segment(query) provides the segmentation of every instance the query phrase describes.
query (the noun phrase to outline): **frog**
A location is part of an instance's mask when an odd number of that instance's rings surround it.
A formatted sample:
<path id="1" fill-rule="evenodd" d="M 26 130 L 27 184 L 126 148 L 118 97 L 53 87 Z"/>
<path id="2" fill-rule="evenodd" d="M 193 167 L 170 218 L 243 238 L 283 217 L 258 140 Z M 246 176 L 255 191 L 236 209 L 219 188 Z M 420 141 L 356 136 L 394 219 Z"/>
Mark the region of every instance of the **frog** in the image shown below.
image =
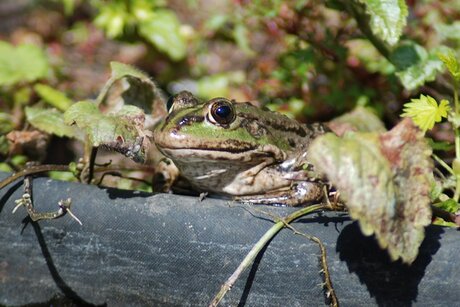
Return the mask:
<path id="1" fill-rule="evenodd" d="M 159 168 L 162 175 L 163 191 L 170 191 L 179 178 L 186 181 L 194 191 L 229 198 L 246 203 L 291 206 L 306 205 L 321 201 L 325 195 L 326 180 L 314 173 L 314 167 L 308 160 L 308 149 L 315 137 L 331 131 L 322 123 L 302 124 L 297 121 L 277 112 L 255 106 L 249 102 L 238 102 L 223 97 L 219 97 L 204 101 L 199 99 L 186 90 L 170 97 L 168 101 L 169 111 L 166 117 L 153 129 L 153 140 L 159 151 L 167 158 Z"/>

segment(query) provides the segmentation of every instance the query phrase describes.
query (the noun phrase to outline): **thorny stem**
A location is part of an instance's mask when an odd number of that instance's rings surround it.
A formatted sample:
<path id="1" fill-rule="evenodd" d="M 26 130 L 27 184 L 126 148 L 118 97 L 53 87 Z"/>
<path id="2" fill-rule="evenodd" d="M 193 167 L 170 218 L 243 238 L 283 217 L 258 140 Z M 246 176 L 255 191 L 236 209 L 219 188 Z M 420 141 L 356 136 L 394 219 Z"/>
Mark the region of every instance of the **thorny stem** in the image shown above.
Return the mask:
<path id="1" fill-rule="evenodd" d="M 326 288 L 326 295 L 329 300 L 330 298 L 330 306 L 337 307 L 339 306 L 339 303 L 333 287 L 327 263 L 326 249 L 322 241 L 318 238 L 314 236 L 308 235 L 299 231 L 292 226 L 286 223 L 286 227 L 292 230 L 295 234 L 303 236 L 312 241 L 318 244 L 320 249 L 321 257 L 320 257 L 322 272 L 324 275 L 324 285 Z"/>
<path id="2" fill-rule="evenodd" d="M 313 205 L 299 210 L 294 212 L 281 220 L 276 222 L 259 240 L 253 247 L 231 276 L 227 280 L 222 286 L 220 290 L 216 295 L 212 301 L 209 306 L 214 307 L 218 305 L 225 295 L 231 288 L 239 277 L 244 271 L 247 268 L 251 265 L 259 253 L 268 242 L 283 228 L 288 224 L 297 219 L 305 215 L 321 209 L 328 209 L 327 205 L 322 204 L 318 205 Z"/>

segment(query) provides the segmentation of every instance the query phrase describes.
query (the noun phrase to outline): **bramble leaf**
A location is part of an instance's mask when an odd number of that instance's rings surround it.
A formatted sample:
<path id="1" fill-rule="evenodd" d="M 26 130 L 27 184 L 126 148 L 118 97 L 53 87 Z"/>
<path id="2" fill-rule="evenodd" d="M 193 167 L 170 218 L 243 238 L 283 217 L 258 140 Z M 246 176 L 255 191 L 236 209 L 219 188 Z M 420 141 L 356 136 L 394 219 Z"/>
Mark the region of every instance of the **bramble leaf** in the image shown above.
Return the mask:
<path id="1" fill-rule="evenodd" d="M 64 119 L 67 125 L 71 125 L 76 124 L 79 128 L 84 129 L 92 145 L 96 147 L 103 146 L 121 153 L 137 162 L 143 161 L 145 153 L 144 143 L 147 139 L 143 129 L 145 116 L 142 110 L 134 106 L 126 105 L 122 107 L 119 111 L 111 114 L 102 114 L 98 108 L 97 104 L 92 101 L 80 101 L 71 106 L 64 114 Z"/>
<path id="2" fill-rule="evenodd" d="M 438 104 L 434 98 L 428 95 L 421 94 L 419 99 L 411 99 L 411 102 L 404 104 L 404 107 L 402 117 L 410 117 L 418 127 L 424 131 L 424 132 L 433 128 L 433 127 L 436 122 L 440 122 L 443 118 L 447 118 L 448 113 L 451 109 L 448 101 L 444 99 Z"/>
<path id="3" fill-rule="evenodd" d="M 122 63 L 111 62 L 112 75 L 106 83 L 95 101 L 81 101 L 71 106 L 64 114 L 65 122 L 70 125 L 75 124 L 86 132 L 88 138 L 93 146 L 103 146 L 121 153 L 137 162 L 144 161 L 146 152 L 150 147 L 150 132 L 146 126 L 146 115 L 150 120 L 152 126 L 157 117 L 163 117 L 167 113 L 165 100 L 161 91 L 149 77 L 148 75 L 133 67 Z M 115 85 L 122 86 L 113 93 L 109 92 Z M 107 102 L 104 106 L 104 113 L 99 108 L 103 102 Z"/>
<path id="4" fill-rule="evenodd" d="M 361 3 L 365 5 L 366 12 L 370 17 L 370 27 L 373 33 L 389 44 L 394 45 L 397 43 L 407 22 L 408 9 L 404 0 L 388 0 L 384 1 L 378 0 L 357 0 Z"/>
<path id="5" fill-rule="evenodd" d="M 165 117 L 167 113 L 166 104 L 166 99 L 160 88 L 151 80 L 149 76 L 140 70 L 132 66 L 123 63 L 115 62 L 111 62 L 111 77 L 106 83 L 97 99 L 98 104 L 107 99 L 111 100 L 110 105 L 114 106 L 127 105 L 133 105 L 142 109 L 147 116 L 152 116 L 152 121 L 148 124 L 152 125 L 158 120 Z M 115 83 L 121 81 L 122 87 L 122 92 L 110 97 L 109 96 L 109 90 Z"/>
<path id="6" fill-rule="evenodd" d="M 374 234 L 381 248 L 387 249 L 392 260 L 401 258 L 403 262 L 411 263 L 416 259 L 419 247 L 424 238 L 424 227 L 431 223 L 430 196 L 429 192 L 433 181 L 432 172 L 431 150 L 424 139 L 422 134 L 413 124 L 411 120 L 405 119 L 389 132 L 381 133 L 347 133 L 342 139 L 331 133 L 316 138 L 309 149 L 311 160 L 319 172 L 323 173 L 338 190 L 347 207 L 352 218 L 358 220 L 362 231 L 366 235 Z"/>
<path id="7" fill-rule="evenodd" d="M 78 137 L 81 139 L 82 137 L 75 128 L 68 125 L 64 123 L 64 118 L 63 113 L 55 109 L 35 107 L 26 107 L 25 112 L 27 120 L 31 125 L 42 131 L 62 137 L 64 136 L 69 137 Z"/>
<path id="8" fill-rule="evenodd" d="M 111 78 L 115 80 L 117 80 L 121 79 L 125 77 L 130 77 L 137 78 L 144 82 L 151 82 L 149 76 L 140 70 L 132 66 L 123 63 L 112 61 L 111 63 L 110 61 L 111 73 Z"/>

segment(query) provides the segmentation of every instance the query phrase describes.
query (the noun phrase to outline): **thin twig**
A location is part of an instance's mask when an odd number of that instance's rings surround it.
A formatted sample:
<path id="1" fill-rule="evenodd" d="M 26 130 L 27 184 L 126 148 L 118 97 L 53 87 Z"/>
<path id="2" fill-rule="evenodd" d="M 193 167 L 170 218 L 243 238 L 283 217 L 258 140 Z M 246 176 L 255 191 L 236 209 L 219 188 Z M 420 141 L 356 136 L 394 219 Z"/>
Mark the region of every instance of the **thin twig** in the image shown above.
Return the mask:
<path id="1" fill-rule="evenodd" d="M 326 209 L 326 207 L 323 203 L 319 205 L 313 205 L 299 210 L 294 212 L 281 220 L 277 221 L 259 240 L 253 247 L 235 271 L 227 280 L 221 287 L 220 291 L 216 295 L 212 301 L 209 306 L 214 307 L 218 305 L 225 295 L 232 287 L 241 274 L 245 271 L 244 270 L 250 266 L 259 253 L 264 247 L 285 225 L 290 223 L 295 220 L 305 215 L 313 212 L 319 210 Z"/>
<path id="2" fill-rule="evenodd" d="M 51 171 L 69 171 L 69 169 L 68 165 L 35 165 L 37 166 L 32 166 L 27 168 L 12 175 L 1 181 L 0 182 L 0 189 L 4 188 L 4 187 L 18 179 L 25 176 L 41 173 Z"/>
<path id="3" fill-rule="evenodd" d="M 21 198 L 16 201 L 16 207 L 12 210 L 13 215 L 19 207 L 23 206 L 27 209 L 28 214 L 32 221 L 45 220 L 49 220 L 58 218 L 68 213 L 73 218 L 81 225 L 82 225 L 81 221 L 72 213 L 70 209 L 71 203 L 71 199 L 61 200 L 58 203 L 59 209 L 55 211 L 51 212 L 37 212 L 34 207 L 32 197 L 32 175 L 28 175 L 24 177 L 24 186 L 23 188 L 24 192 Z"/>
<path id="4" fill-rule="evenodd" d="M 94 172 L 96 157 L 97 157 L 98 147 L 93 146 L 91 150 L 88 168 L 88 175 L 86 179 L 86 183 L 90 184 L 92 181 L 94 176 Z"/>
<path id="5" fill-rule="evenodd" d="M 324 275 L 324 285 L 326 288 L 326 295 L 327 299 L 330 299 L 330 307 L 338 307 L 339 305 L 338 299 L 335 293 L 330 276 L 330 274 L 327 263 L 327 258 L 326 249 L 324 245 L 320 239 L 314 236 L 309 235 L 301 232 L 296 229 L 290 224 L 286 224 L 285 226 L 293 231 L 295 234 L 303 236 L 312 241 L 318 244 L 320 249 L 321 257 L 320 257 L 322 272 Z"/>
<path id="6" fill-rule="evenodd" d="M 455 174 L 452 168 L 440 158 L 435 154 L 433 152 L 432 156 L 440 165 L 444 167 L 444 169 L 448 171 L 451 175 L 455 175 Z"/>

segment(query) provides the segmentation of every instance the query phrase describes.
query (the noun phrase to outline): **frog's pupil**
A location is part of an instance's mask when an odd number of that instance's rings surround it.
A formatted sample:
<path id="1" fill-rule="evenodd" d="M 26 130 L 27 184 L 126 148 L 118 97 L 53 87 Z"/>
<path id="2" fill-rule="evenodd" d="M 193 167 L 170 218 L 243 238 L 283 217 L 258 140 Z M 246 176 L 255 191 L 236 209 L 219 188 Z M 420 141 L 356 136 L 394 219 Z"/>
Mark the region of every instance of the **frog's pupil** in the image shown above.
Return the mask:
<path id="1" fill-rule="evenodd" d="M 226 118 L 231 115 L 231 111 L 232 111 L 230 107 L 226 105 L 221 105 L 223 106 L 219 106 L 216 110 L 216 115 L 220 117 L 225 119 Z"/>

